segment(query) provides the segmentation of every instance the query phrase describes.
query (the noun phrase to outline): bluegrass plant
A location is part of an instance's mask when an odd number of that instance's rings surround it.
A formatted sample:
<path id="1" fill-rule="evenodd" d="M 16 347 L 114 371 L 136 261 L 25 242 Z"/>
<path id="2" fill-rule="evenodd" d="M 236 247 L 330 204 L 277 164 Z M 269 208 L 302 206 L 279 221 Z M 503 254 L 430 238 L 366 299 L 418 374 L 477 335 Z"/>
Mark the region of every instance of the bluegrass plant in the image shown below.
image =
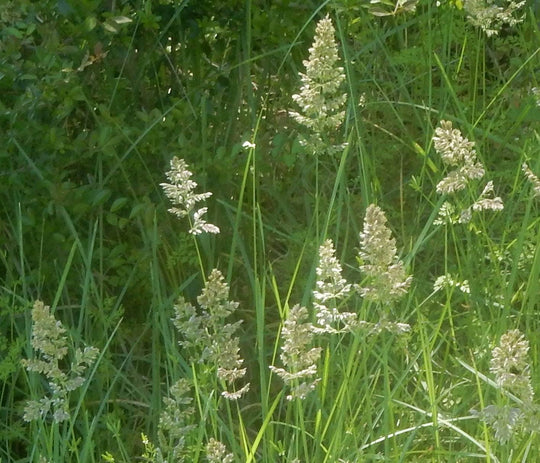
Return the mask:
<path id="1" fill-rule="evenodd" d="M 258 2 L 112 2 L 99 6 L 84 2 L 24 1 L 0 5 L 5 70 L 0 75 L 0 122 L 7 138 L 0 152 L 1 174 L 6 177 L 2 198 L 3 272 L 0 297 L 1 461 L 12 462 L 411 462 L 523 462 L 540 460 L 538 382 L 539 375 L 540 217 L 539 85 L 540 32 L 534 3 L 497 1 L 379 1 L 364 5 L 344 0 L 305 3 L 275 2 L 260 9 Z"/>

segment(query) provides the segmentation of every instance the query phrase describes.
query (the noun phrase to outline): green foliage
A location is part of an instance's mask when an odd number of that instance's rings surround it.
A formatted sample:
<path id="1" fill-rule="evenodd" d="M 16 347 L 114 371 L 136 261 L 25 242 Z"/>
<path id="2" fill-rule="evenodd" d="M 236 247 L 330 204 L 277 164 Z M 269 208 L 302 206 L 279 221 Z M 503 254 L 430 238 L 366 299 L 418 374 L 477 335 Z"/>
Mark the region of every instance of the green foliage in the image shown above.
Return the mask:
<path id="1" fill-rule="evenodd" d="M 538 74 L 540 64 L 538 14 L 534 6 L 495 2 L 503 11 L 496 17 L 479 1 L 333 1 L 147 0 L 6 0 L 0 4 L 0 203 L 0 380 L 0 461 L 162 461 L 161 450 L 186 461 L 468 461 L 479 456 L 492 463 L 540 458 L 534 394 L 526 395 L 532 412 L 522 420 L 523 399 L 490 371 L 492 352 L 516 329 L 528 340 L 528 365 L 519 364 L 534 392 L 540 372 L 537 340 L 540 260 L 537 180 L 540 176 Z M 210 234 L 168 213 L 172 205 L 162 189 L 172 158 L 185 160 L 208 206 L 205 217 L 221 234 Z M 374 203 L 384 211 L 384 266 L 367 255 L 364 218 Z M 470 148 L 467 162 L 453 165 L 439 138 L 443 128 Z M 456 195 L 436 187 L 451 174 L 472 166 L 483 166 Z M 400 298 L 381 293 L 369 266 L 395 273 Z M 327 16 L 336 45 L 310 54 L 319 21 Z M 219 267 L 220 300 L 226 313 L 212 319 L 207 279 Z M 289 370 L 276 367 L 297 330 L 310 357 L 285 357 Z M 303 62 L 333 56 L 333 78 Z M 314 135 L 318 149 L 331 148 L 332 156 L 310 156 L 303 143 Z M 34 301 L 47 300 L 55 311 L 31 320 Z M 95 365 L 79 351 L 71 346 L 95 345 L 101 352 Z M 43 419 L 26 423 L 22 419 L 28 399 Z M 314 114 L 310 101 L 318 81 L 325 89 Z M 251 384 L 235 402 L 220 396 Z M 299 388 L 294 400 L 279 374 Z M 221 354 L 230 356 L 218 377 Z M 173 324 L 175 302 L 184 309 Z M 92 382 L 81 384 L 83 373 L 92 375 Z M 471 220 L 460 220 L 467 209 Z"/>

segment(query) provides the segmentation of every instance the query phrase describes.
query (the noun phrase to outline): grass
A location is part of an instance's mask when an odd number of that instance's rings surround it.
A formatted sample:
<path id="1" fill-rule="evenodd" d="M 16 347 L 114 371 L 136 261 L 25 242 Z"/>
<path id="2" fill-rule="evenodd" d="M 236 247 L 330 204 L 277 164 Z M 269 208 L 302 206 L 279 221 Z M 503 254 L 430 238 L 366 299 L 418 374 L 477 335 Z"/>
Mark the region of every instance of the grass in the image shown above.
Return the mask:
<path id="1" fill-rule="evenodd" d="M 540 110 L 532 92 L 540 57 L 537 11 L 527 4 L 523 21 L 491 38 L 469 24 L 462 10 L 421 1 L 416 12 L 376 17 L 360 7 L 342 1 L 313 3 L 293 11 L 283 6 L 264 18 L 252 2 L 246 2 L 239 38 L 214 36 L 211 61 L 206 48 L 166 52 L 169 29 L 187 7 L 181 2 L 155 35 L 140 22 L 123 37 L 129 52 L 122 60 L 118 80 L 105 82 L 105 94 L 87 92 L 80 111 L 92 115 L 84 126 L 89 142 L 72 137 L 73 149 L 79 149 L 83 175 L 50 180 L 53 173 L 34 151 L 39 144 L 9 133 L 7 144 L 21 161 L 26 176 L 14 176 L 23 187 L 3 192 L 3 237 L 0 327 L 2 359 L 0 462 L 201 461 L 290 462 L 522 462 L 539 460 L 537 411 L 503 443 L 477 414 L 491 405 L 521 407 L 524 400 L 510 387 L 501 387 L 489 366 L 493 349 L 508 330 L 519 329 L 530 343 L 528 371 L 534 389 L 539 377 L 538 298 L 540 294 L 540 233 L 537 197 L 521 169 L 523 161 L 540 173 L 538 121 Z M 372 326 L 382 319 L 411 326 L 405 335 L 383 329 L 376 335 L 360 327 L 340 333 L 315 335 L 309 347 L 321 348 L 314 389 L 302 400 L 286 400 L 292 390 L 270 366 L 282 367 L 286 322 L 296 303 L 309 308 L 309 324 L 316 321 L 313 305 L 320 245 L 331 237 L 348 283 L 369 284 L 359 252 L 366 208 L 374 202 L 384 210 L 401 259 L 414 280 L 406 295 L 390 304 L 370 300 L 353 291 L 338 307 Z M 286 113 L 295 107 L 291 96 L 298 93 L 316 22 L 328 11 L 334 23 L 348 99 L 344 123 L 328 139 L 348 145 L 335 156 L 314 156 L 299 145 L 300 136 L 307 132 Z M 213 267 L 222 271 L 238 308 L 220 327 L 242 320 L 236 332 L 250 390 L 236 402 L 220 396 L 228 384 L 218 378 L 213 356 L 199 363 L 188 348 L 178 345 L 186 337 L 173 326 L 174 305 L 181 295 L 201 313 L 205 309 L 198 298 Z M 52 387 L 43 376 L 26 370 L 20 361 L 38 356 L 32 341 L 32 304 L 41 298 L 65 328 L 69 355 L 58 363 L 67 372 L 77 350 L 92 344 L 101 351 L 79 386 L 68 393 L 69 419 L 56 423 L 49 412 L 31 423 L 21 419 L 26 402 L 49 396 Z M 188 225 L 167 213 L 170 204 L 159 188 L 172 155 L 185 157 L 199 185 L 195 192 L 212 191 L 207 219 L 221 228 L 220 235 L 188 235 Z M 441 120 L 450 120 L 474 145 L 486 176 L 454 197 L 437 194 L 436 186 L 449 171 L 434 148 L 433 135 Z M 469 223 L 435 224 L 444 201 L 451 200 L 460 211 L 475 202 L 487 180 L 493 180 L 505 210 L 477 212 Z M 153 109 L 131 115 L 122 76 L 134 71 L 134 81 L 158 95 Z M 175 73 L 148 54 L 132 69 L 130 59 L 143 39 L 177 65 Z M 226 453 L 210 458 L 205 447 L 212 438 L 224 443 Z M 434 291 L 434 281 L 444 274 L 461 283 Z M 173 395 L 179 379 L 190 380 L 184 395 Z M 53 197 L 41 207 L 40 197 Z"/>

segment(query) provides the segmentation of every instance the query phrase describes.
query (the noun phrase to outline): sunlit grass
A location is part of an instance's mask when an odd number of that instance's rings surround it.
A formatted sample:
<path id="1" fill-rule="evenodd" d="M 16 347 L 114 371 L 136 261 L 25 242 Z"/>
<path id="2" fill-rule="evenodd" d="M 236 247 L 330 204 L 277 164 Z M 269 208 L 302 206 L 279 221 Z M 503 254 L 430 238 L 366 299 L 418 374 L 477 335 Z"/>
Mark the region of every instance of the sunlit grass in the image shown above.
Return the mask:
<path id="1" fill-rule="evenodd" d="M 490 372 L 492 352 L 504 334 L 518 328 L 530 344 L 527 370 L 534 390 L 540 376 L 537 311 L 540 292 L 540 232 L 535 178 L 540 171 L 538 107 L 534 92 L 539 57 L 537 17 L 531 7 L 522 22 L 491 37 L 468 23 L 463 12 L 449 4 L 419 3 L 415 12 L 375 17 L 366 10 L 325 2 L 306 10 L 301 24 L 294 24 L 295 35 L 266 50 L 251 20 L 260 19 L 249 1 L 237 48 L 224 48 L 222 62 L 201 63 L 230 85 L 228 94 L 190 80 L 181 71 L 195 55 L 208 56 L 203 47 L 180 57 L 174 81 L 185 92 L 175 101 L 164 90 L 158 111 L 146 113 L 143 131 L 134 133 L 102 110 L 93 113 L 97 120 L 124 143 L 123 151 L 97 152 L 92 177 L 102 186 L 101 194 L 92 195 L 92 220 L 85 221 L 79 210 L 54 203 L 37 226 L 26 213 L 25 192 L 6 192 L 4 232 L 12 241 L 0 255 L 6 270 L 2 283 L 2 418 L 0 461 L 12 462 L 191 461 L 300 462 L 414 461 L 423 462 L 519 462 L 540 459 L 537 422 L 522 422 L 503 443 L 478 413 L 492 405 L 519 407 L 524 401 Z M 31 306 L 43 298 L 66 329 L 73 348 L 91 344 L 101 351 L 81 388 L 69 392 L 69 419 L 58 423 L 47 414 L 26 424 L 21 419 L 27 400 L 37 400 L 52 387 L 44 375 L 25 369 L 20 359 L 33 359 Z M 218 374 L 220 349 L 187 352 L 184 333 L 172 321 L 180 296 L 195 306 L 202 321 L 208 316 L 197 302 L 213 268 L 224 275 L 237 309 L 207 328 L 209 336 L 242 319 L 235 334 L 250 390 L 234 401 L 222 394 L 230 385 Z M 317 21 L 329 12 L 345 79 L 338 87 L 346 99 L 344 116 L 328 133 L 307 131 L 291 113 L 309 109 L 307 79 L 301 81 Z M 186 159 L 201 191 L 211 191 L 206 218 L 222 232 L 188 234 L 194 223 L 168 214 L 171 203 L 159 188 L 173 156 Z M 333 332 L 317 326 L 316 297 L 320 246 L 331 238 L 344 279 L 354 288 L 334 304 L 337 311 L 355 314 L 357 324 Z M 363 253 L 366 211 L 374 211 L 374 203 L 386 214 L 389 239 L 383 241 L 394 265 L 413 277 L 396 298 L 391 285 L 370 298 L 370 257 Z M 444 120 L 473 144 L 484 173 L 468 176 L 464 190 L 437 192 L 437 185 L 458 165 L 445 163 L 434 135 Z M 306 326 L 318 327 L 305 346 L 317 349 L 313 376 L 300 376 L 287 383 L 282 355 L 290 316 L 297 304 L 307 308 Z M 489 180 L 505 209 L 473 211 L 469 221 L 459 221 L 461 211 L 474 205 Z M 10 141 L 36 181 L 47 182 L 47 174 L 19 138 Z M 293 388 L 307 378 L 312 389 L 299 399 L 288 400 Z M 150 160 L 143 146 L 146 139 L 166 139 Z M 185 400 L 173 395 L 179 380 L 188 380 Z M 445 202 L 456 208 L 453 220 L 444 221 Z M 126 186 L 123 195 L 110 198 L 116 181 Z M 62 227 L 53 237 L 48 222 L 52 216 Z M 336 152 L 316 151 L 324 139 Z M 174 436 L 173 409 L 178 427 L 186 432 Z M 115 86 L 108 107 L 119 97 Z M 163 71 L 156 63 L 155 82 Z M 539 407 L 532 397 L 528 408 Z M 332 104 L 341 109 L 340 96 Z"/>

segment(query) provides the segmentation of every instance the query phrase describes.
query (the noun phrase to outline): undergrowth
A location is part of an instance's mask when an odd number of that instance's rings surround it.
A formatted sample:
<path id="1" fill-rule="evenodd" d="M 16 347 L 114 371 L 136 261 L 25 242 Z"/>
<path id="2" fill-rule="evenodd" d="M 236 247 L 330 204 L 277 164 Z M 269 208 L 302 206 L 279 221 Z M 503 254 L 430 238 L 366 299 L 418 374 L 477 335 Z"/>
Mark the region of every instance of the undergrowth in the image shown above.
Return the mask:
<path id="1" fill-rule="evenodd" d="M 534 2 L 432 1 L 323 2 L 203 1 L 66 2 L 21 0 L 0 5 L 0 123 L 5 137 L 0 149 L 2 261 L 0 296 L 0 462 L 281 462 L 460 461 L 519 462 L 538 461 L 540 412 L 538 399 L 540 266 L 540 109 L 538 9 Z"/>

